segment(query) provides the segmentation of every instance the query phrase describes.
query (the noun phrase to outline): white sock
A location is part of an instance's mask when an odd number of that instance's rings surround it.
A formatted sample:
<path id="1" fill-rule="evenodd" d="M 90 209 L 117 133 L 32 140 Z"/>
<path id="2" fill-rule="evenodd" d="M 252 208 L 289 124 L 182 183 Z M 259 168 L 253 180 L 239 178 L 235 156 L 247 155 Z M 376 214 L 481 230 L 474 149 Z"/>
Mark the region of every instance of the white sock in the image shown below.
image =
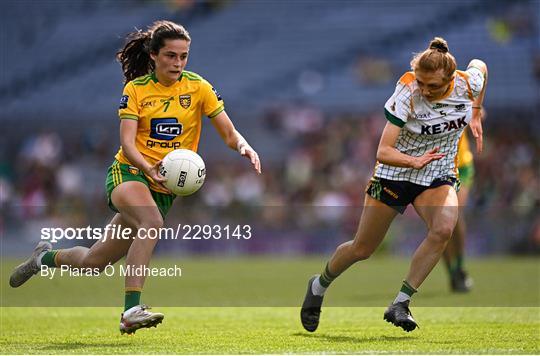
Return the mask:
<path id="1" fill-rule="evenodd" d="M 394 304 L 401 302 L 403 302 L 411 299 L 411 297 L 405 293 L 400 291 L 397 295 L 393 303 Z"/>
<path id="2" fill-rule="evenodd" d="M 323 296 L 327 288 L 323 287 L 320 283 L 319 277 L 318 277 L 313 281 L 312 286 L 312 293 L 315 295 L 319 296 Z"/>
<path id="3" fill-rule="evenodd" d="M 41 254 L 37 256 L 36 261 L 37 266 L 41 268 L 42 262 L 41 264 L 42 257 L 49 251 L 45 251 L 41 253 Z"/>

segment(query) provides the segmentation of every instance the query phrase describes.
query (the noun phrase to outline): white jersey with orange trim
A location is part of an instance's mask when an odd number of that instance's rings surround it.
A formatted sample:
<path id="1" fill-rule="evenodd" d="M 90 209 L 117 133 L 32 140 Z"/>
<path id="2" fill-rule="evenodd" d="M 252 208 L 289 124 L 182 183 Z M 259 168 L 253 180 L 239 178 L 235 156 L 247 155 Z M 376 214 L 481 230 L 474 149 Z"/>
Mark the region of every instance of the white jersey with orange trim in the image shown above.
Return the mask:
<path id="1" fill-rule="evenodd" d="M 441 159 L 430 163 L 421 169 L 397 167 L 379 163 L 375 167 L 375 177 L 398 181 L 407 181 L 428 187 L 435 179 L 449 176 L 453 177 L 457 176 L 456 158 L 459 138 L 472 117 L 472 102 L 481 92 L 485 78 L 479 69 L 472 67 L 465 71 L 457 71 L 451 84 L 451 89 L 445 97 L 432 103 L 422 95 L 413 72 L 408 72 L 403 75 L 398 82 L 394 93 L 385 104 L 385 117 L 393 124 L 402 128 L 395 146 L 400 152 L 412 156 L 420 156 L 436 147 L 446 156 Z"/>

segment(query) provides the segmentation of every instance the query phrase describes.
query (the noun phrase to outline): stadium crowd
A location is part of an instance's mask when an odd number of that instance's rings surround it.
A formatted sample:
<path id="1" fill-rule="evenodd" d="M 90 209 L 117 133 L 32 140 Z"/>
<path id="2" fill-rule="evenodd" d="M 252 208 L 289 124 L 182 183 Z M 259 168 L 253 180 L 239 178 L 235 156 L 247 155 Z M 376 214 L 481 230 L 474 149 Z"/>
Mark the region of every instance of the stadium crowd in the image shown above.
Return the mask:
<path id="1" fill-rule="evenodd" d="M 285 136 L 290 145 L 283 157 L 264 157 L 264 147 L 258 147 L 262 154 L 264 174 L 257 177 L 243 161 L 225 161 L 219 157 L 205 157 L 208 175 L 204 188 L 192 197 L 178 199 L 175 204 L 182 214 L 170 214 L 170 221 L 181 221 L 188 218 L 205 219 L 199 212 L 214 209 L 220 214 L 256 216 L 254 223 L 263 226 L 278 226 L 326 233 L 338 225 L 346 235 L 354 232 L 363 200 L 363 192 L 374 168 L 377 139 L 386 121 L 380 113 L 369 115 L 343 114 L 332 117 L 309 105 L 291 105 L 279 110 L 267 110 L 261 119 L 261 125 L 268 134 Z M 1 236 L 22 236 L 37 226 L 101 226 L 109 214 L 104 189 L 105 172 L 118 146 L 116 131 L 99 128 L 85 128 L 78 133 L 47 130 L 22 138 L 20 144 L 9 146 L 18 136 L 7 137 L 3 147 L 17 147 L 16 151 L 10 154 L 4 149 L 0 170 Z M 537 253 L 540 249 L 540 220 L 538 212 L 540 204 L 540 143 L 532 130 L 525 127 L 508 130 L 487 120 L 484 155 L 475 158 L 476 175 L 468 212 L 471 226 L 479 226 L 484 233 L 473 244 L 476 253 L 504 252 Z M 523 117 L 512 117 L 511 122 L 525 122 Z"/>

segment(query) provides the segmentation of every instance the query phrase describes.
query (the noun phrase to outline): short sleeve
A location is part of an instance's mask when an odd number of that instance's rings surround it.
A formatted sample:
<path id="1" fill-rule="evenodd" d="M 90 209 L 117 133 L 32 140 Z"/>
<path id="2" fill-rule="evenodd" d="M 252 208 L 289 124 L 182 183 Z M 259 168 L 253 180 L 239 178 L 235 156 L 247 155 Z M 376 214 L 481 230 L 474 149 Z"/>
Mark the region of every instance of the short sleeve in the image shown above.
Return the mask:
<path id="1" fill-rule="evenodd" d="M 201 89 L 202 91 L 203 105 L 202 103 L 203 109 L 203 113 L 210 118 L 214 118 L 216 116 L 224 110 L 224 104 L 223 100 L 217 90 L 213 88 L 211 84 L 205 80 L 203 80 Z"/>
<path id="2" fill-rule="evenodd" d="M 120 119 L 126 119 L 139 120 L 139 111 L 138 107 L 137 102 L 136 92 L 132 82 L 129 82 L 124 88 L 122 96 L 120 100 L 119 106 L 119 110 L 118 112 Z"/>
<path id="3" fill-rule="evenodd" d="M 386 119 L 395 125 L 401 127 L 405 125 L 410 114 L 411 92 L 410 88 L 401 82 L 401 81 L 397 83 L 395 91 L 391 97 L 389 98 L 384 107 L 385 109 L 385 115 Z"/>
<path id="4" fill-rule="evenodd" d="M 481 70 L 475 67 L 471 67 L 466 70 L 466 72 L 468 75 L 468 81 L 474 98 L 478 97 L 483 88 L 484 82 L 484 76 Z"/>

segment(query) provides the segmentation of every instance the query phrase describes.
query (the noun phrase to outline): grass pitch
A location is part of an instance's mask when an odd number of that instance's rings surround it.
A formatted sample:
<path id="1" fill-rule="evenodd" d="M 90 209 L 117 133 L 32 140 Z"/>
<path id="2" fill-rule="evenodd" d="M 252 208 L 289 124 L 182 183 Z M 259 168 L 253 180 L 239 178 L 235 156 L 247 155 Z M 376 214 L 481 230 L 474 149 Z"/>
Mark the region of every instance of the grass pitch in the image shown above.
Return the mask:
<path id="1" fill-rule="evenodd" d="M 413 312 L 421 328 L 410 333 L 406 333 L 382 320 L 383 308 L 370 307 L 358 308 L 333 307 L 324 309 L 320 328 L 314 333 L 305 332 L 300 325 L 298 308 L 275 307 L 265 308 L 248 307 L 244 308 L 200 308 L 159 308 L 166 316 L 164 322 L 156 328 L 139 330 L 134 336 L 121 336 L 118 330 L 119 312 L 118 308 L 3 308 L 0 346 L 2 353 L 13 354 L 115 354 L 172 353 L 185 354 L 306 353 L 467 353 L 482 354 L 516 353 L 539 354 L 540 328 L 539 308 L 505 308 L 501 307 L 485 308 L 439 308 L 425 307 L 415 308 Z"/>
<path id="2" fill-rule="evenodd" d="M 100 277 L 47 279 L 43 277 L 35 277 L 20 289 L 6 288 L 10 270 L 19 261 L 3 259 L 1 266 L 0 353 L 7 354 L 176 354 L 367 353 L 409 353 L 540 354 L 540 296 L 537 261 L 533 259 L 500 258 L 468 261 L 467 266 L 477 284 L 472 293 L 464 295 L 449 294 L 444 268 L 437 267 L 414 298 L 411 309 L 421 328 L 409 333 L 383 321 L 382 316 L 386 306 L 393 298 L 408 267 L 408 260 L 391 257 L 380 257 L 354 267 L 337 280 L 328 293 L 319 328 L 314 334 L 302 330 L 299 318 L 299 306 L 305 292 L 307 278 L 322 268 L 325 258 L 287 259 L 253 258 L 224 259 L 196 258 L 180 261 L 162 258 L 153 261 L 152 266 L 166 266 L 174 261 L 181 263 L 185 272 L 180 279 L 149 278 L 142 299 L 166 315 L 164 322 L 156 328 L 139 330 L 134 336 L 120 335 L 118 327 L 123 297 L 121 278 L 104 278 Z M 79 307 L 64 307 L 77 301 L 82 301 Z M 89 295 L 95 300 L 92 304 L 83 298 Z"/>

